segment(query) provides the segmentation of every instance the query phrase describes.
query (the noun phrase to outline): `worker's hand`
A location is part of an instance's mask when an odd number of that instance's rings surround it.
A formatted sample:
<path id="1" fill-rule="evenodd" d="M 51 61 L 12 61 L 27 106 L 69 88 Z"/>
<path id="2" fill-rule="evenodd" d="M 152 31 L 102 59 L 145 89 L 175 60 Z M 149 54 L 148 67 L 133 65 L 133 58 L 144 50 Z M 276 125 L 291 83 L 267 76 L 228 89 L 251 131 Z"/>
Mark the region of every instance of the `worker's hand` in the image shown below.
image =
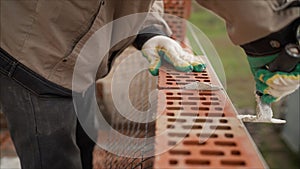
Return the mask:
<path id="1" fill-rule="evenodd" d="M 160 66 L 161 66 L 161 57 L 162 57 L 169 63 L 174 66 L 176 70 L 186 72 L 194 71 L 199 72 L 203 71 L 206 67 L 206 66 L 202 59 L 198 56 L 198 57 L 183 50 L 183 49 L 177 42 L 172 39 L 168 37 L 162 36 L 156 36 L 150 39 L 143 45 L 142 50 L 143 55 L 146 57 L 150 64 L 149 69 L 150 73 L 155 76 L 158 75 L 158 71 Z"/>
<path id="2" fill-rule="evenodd" d="M 300 80 L 300 65 L 299 63 L 293 71 L 289 73 L 283 72 L 278 71 L 273 73 L 268 70 L 264 69 L 260 69 L 256 71 L 255 75 L 256 83 L 256 89 L 263 94 L 261 98 L 263 102 L 268 103 L 269 103 L 280 100 L 283 97 L 288 95 L 292 93 L 299 88 Z"/>
<path id="3" fill-rule="evenodd" d="M 256 84 L 256 90 L 263 94 L 261 97 L 262 102 L 267 103 L 271 103 L 279 100 L 285 96 L 286 96 L 292 93 L 299 88 L 300 82 L 300 64 L 297 64 L 297 65 L 292 72 L 286 73 L 288 72 L 275 71 L 277 72 L 271 72 L 265 68 L 265 65 L 271 62 L 276 56 L 277 55 L 271 55 L 273 56 L 259 57 L 248 57 L 248 60 L 250 64 L 252 72 L 255 78 Z"/>

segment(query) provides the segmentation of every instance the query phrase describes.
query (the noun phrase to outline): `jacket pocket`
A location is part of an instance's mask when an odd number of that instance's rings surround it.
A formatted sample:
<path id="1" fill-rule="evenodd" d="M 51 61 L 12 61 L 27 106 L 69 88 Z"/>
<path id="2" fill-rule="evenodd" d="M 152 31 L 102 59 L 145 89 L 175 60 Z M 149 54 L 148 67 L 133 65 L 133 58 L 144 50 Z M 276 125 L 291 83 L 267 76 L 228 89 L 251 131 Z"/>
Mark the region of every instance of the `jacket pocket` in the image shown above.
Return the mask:
<path id="1" fill-rule="evenodd" d="M 68 47 L 67 48 L 64 54 L 65 57 L 69 55 L 71 52 L 73 48 L 82 37 L 87 33 L 93 22 L 96 16 L 101 5 L 99 0 L 90 0 L 89 2 L 80 0 L 76 1 L 63 1 L 62 4 L 62 8 L 59 15 L 55 21 L 57 26 L 61 32 L 61 33 L 66 44 L 64 46 Z"/>
<path id="2" fill-rule="evenodd" d="M 267 0 L 268 3 L 271 8 L 274 12 L 277 12 L 282 11 L 288 9 L 292 7 L 300 7 L 300 1 L 298 0 Z"/>

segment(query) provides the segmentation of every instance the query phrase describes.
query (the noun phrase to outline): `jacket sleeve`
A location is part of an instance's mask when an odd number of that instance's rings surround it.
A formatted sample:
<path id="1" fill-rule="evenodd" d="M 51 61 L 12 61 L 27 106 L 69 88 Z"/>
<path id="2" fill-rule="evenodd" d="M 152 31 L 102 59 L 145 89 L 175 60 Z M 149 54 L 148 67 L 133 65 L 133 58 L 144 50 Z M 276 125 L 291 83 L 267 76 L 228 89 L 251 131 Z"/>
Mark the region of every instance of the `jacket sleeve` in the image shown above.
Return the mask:
<path id="1" fill-rule="evenodd" d="M 233 43 L 237 45 L 243 45 L 254 41 L 267 36 L 284 28 L 295 20 L 300 17 L 300 5 L 299 0 L 282 1 L 282 0 L 219 0 L 196 0 L 199 4 L 215 13 L 219 16 L 225 20 L 228 34 Z"/>
<path id="2" fill-rule="evenodd" d="M 158 35 L 169 36 L 170 36 L 172 32 L 171 31 L 165 20 L 163 18 L 163 14 L 164 10 L 163 1 L 161 0 L 156 0 L 153 4 L 151 9 L 147 16 L 145 21 L 140 30 L 133 44 L 137 49 L 141 50 L 142 47 L 145 42 L 151 38 Z"/>

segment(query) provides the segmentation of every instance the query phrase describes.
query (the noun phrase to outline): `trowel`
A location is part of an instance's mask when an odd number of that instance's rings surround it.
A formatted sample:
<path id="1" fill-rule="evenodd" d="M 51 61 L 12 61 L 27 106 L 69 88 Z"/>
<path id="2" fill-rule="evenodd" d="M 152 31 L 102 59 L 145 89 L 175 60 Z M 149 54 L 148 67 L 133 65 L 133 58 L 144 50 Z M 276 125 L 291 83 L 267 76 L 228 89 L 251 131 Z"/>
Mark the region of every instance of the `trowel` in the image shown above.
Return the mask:
<path id="1" fill-rule="evenodd" d="M 272 118 L 273 116 L 273 112 L 270 104 L 267 104 L 262 102 L 258 93 L 256 93 L 256 100 L 257 104 L 256 109 L 256 115 L 238 115 L 238 118 L 242 120 L 244 122 L 255 122 L 272 123 L 278 123 L 276 124 L 286 123 L 286 120 L 276 119 L 277 118 Z"/>

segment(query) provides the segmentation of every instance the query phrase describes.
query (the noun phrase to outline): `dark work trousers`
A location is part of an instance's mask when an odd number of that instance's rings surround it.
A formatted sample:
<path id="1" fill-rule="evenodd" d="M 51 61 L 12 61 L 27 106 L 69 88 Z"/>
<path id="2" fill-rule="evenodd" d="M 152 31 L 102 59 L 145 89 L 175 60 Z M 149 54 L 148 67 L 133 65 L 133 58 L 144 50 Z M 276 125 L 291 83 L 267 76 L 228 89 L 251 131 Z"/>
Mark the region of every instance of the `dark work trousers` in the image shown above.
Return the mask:
<path id="1" fill-rule="evenodd" d="M 21 162 L 22 169 L 92 169 L 92 154 L 95 143 L 89 138 L 78 122 L 73 103 L 72 97 L 61 97 L 53 95 L 50 97 L 41 97 L 28 90 L 10 78 L 1 74 L 0 71 L 0 108 L 5 115 L 7 119 L 9 130 L 17 152 Z"/>

